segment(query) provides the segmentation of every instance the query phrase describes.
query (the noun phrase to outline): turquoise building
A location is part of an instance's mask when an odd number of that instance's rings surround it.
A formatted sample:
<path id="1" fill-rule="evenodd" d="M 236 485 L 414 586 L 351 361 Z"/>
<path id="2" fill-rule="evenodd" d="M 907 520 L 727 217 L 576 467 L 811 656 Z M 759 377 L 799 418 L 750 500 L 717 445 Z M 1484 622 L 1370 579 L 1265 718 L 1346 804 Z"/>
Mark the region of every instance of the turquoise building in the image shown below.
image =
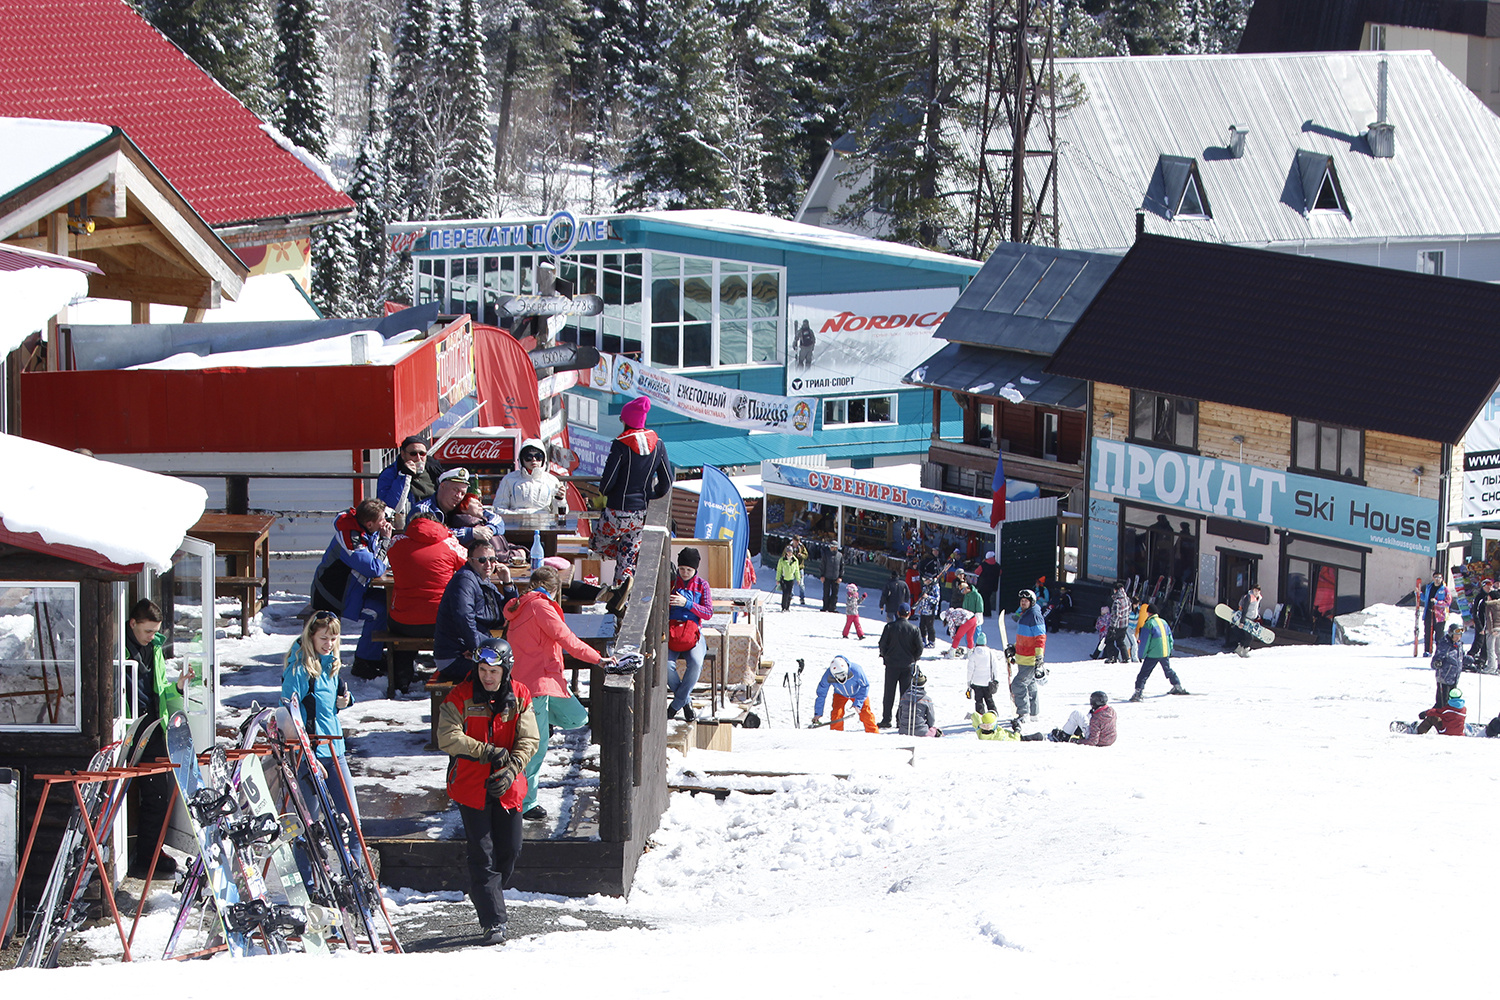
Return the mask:
<path id="1" fill-rule="evenodd" d="M 678 466 L 756 466 L 761 460 L 816 455 L 857 468 L 924 459 L 935 425 L 945 437 L 962 434 L 962 411 L 944 394 L 903 385 L 901 378 L 944 344 L 931 335 L 981 264 L 975 261 L 748 213 L 714 210 L 576 216 L 562 211 L 548 219 L 448 221 L 391 225 L 392 249 L 412 251 L 414 302 L 442 302 L 444 312 L 469 313 L 479 322 L 510 327 L 499 305 L 506 296 L 537 292 L 538 266 L 551 261 L 560 287 L 574 295 L 599 295 L 605 304 L 602 315 L 568 317 L 555 337 L 679 376 L 730 389 L 776 396 L 814 397 L 816 416 L 811 436 L 753 431 L 718 425 L 657 407 L 649 419 Z M 617 413 L 627 397 L 589 386 L 586 378 L 563 394 L 571 443 L 582 459 L 580 473 L 596 472 L 620 426 Z"/>

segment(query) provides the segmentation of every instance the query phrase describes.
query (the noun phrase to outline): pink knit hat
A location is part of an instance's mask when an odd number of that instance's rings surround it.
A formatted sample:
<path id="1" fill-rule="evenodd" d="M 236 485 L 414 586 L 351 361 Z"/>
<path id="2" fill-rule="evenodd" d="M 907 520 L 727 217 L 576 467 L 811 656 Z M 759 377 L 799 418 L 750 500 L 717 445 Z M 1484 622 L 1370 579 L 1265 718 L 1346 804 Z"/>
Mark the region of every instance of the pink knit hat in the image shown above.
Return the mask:
<path id="1" fill-rule="evenodd" d="M 650 399 L 645 396 L 638 396 L 623 405 L 620 414 L 623 425 L 629 429 L 638 429 L 644 427 L 651 405 Z"/>

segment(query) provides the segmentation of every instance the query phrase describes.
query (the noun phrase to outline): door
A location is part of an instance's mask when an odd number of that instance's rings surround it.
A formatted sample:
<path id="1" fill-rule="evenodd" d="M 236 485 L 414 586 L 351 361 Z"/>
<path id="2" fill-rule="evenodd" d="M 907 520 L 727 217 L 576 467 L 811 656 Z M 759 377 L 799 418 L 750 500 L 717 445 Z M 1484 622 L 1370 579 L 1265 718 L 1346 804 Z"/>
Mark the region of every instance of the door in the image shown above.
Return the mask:
<path id="1" fill-rule="evenodd" d="M 1220 565 L 1218 594 L 1220 602 L 1237 609 L 1241 598 L 1248 592 L 1249 588 L 1257 583 L 1258 567 L 1259 558 L 1227 550 L 1220 550 Z"/>
<path id="2" fill-rule="evenodd" d="M 184 689 L 184 710 L 189 719 L 196 747 L 201 752 L 214 746 L 217 705 L 217 680 L 215 592 L 216 550 L 212 543 L 185 536 L 170 569 L 164 573 L 142 572 L 138 591 L 161 607 L 166 638 L 163 651 L 169 676 L 180 676 L 182 670 L 192 669 L 192 680 Z"/>

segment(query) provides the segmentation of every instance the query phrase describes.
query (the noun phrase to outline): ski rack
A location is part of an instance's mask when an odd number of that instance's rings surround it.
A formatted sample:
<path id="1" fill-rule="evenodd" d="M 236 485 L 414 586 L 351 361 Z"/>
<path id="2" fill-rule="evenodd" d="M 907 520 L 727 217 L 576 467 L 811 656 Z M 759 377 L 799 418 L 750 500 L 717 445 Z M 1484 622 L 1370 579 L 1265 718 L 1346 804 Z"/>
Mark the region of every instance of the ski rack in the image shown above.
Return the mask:
<path id="1" fill-rule="evenodd" d="M 388 943 L 370 942 L 372 951 L 389 951 L 400 954 L 402 950 L 395 934 L 393 924 L 385 904 L 384 895 L 380 890 L 378 882 L 374 882 L 374 868 L 362 829 L 362 823 L 355 819 L 352 824 L 360 844 L 366 870 L 370 874 L 375 889 L 374 894 L 379 904 L 390 938 Z M 347 802 L 355 802 L 353 792 L 345 778 L 343 767 L 331 767 L 327 769 L 336 774 Z M 344 739 L 341 737 L 315 735 L 308 733 L 308 740 L 315 746 L 321 742 L 332 743 Z"/>
<path id="2" fill-rule="evenodd" d="M 54 786 L 66 784 L 70 786 L 84 827 L 93 861 L 100 875 L 102 895 L 107 903 L 121 940 L 124 960 L 133 962 L 130 947 L 143 912 L 157 858 L 163 845 L 178 792 L 174 784 L 143 891 L 128 936 L 115 901 L 115 895 L 104 876 L 106 870 L 103 861 L 101 845 L 109 840 L 108 834 L 102 838 L 89 816 L 83 800 L 81 785 L 107 783 L 104 800 L 112 799 L 120 781 L 173 771 L 176 765 L 164 760 L 155 763 L 105 769 L 101 771 L 76 771 L 47 775 L 40 774 L 32 776 L 44 784 L 17 872 L 16 880 L 1 926 L 8 926 L 20 893 L 25 873 L 48 798 Z M 80 880 L 88 861 L 80 870 Z"/>

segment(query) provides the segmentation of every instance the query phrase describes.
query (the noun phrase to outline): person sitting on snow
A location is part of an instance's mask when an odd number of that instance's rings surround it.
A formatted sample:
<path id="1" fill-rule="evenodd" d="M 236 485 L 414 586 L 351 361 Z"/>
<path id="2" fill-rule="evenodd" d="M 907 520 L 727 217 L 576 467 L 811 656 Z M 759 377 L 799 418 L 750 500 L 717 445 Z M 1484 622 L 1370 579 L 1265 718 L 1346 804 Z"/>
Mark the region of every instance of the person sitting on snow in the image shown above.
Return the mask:
<path id="1" fill-rule="evenodd" d="M 936 717 L 932 700 L 925 691 L 926 675 L 919 670 L 908 688 L 902 695 L 896 710 L 897 731 L 903 735 L 922 737 L 942 737 L 942 731 L 936 727 Z"/>
<path id="2" fill-rule="evenodd" d="M 812 726 L 820 726 L 828 691 L 832 688 L 833 698 L 830 728 L 842 731 L 846 705 L 852 705 L 867 733 L 877 734 L 879 730 L 869 702 L 870 682 L 862 668 L 840 655 L 834 657 L 817 685 Z"/>
<path id="3" fill-rule="evenodd" d="M 1074 709 L 1064 725 L 1048 734 L 1035 734 L 1022 737 L 1023 740 L 1049 740 L 1055 742 L 1068 742 L 1091 746 L 1110 746 L 1115 743 L 1117 732 L 1117 716 L 1114 709 L 1108 705 L 1108 695 L 1102 691 L 1095 691 L 1090 696 L 1090 710 L 1087 716 Z"/>
<path id="4" fill-rule="evenodd" d="M 971 714 L 971 724 L 978 739 L 992 741 L 1014 741 L 1020 739 L 1019 735 L 1014 729 L 1000 723 L 994 712 L 986 712 L 982 714 L 976 712 Z"/>
<path id="5" fill-rule="evenodd" d="M 1418 714 L 1420 721 L 1416 729 L 1416 734 L 1424 734 L 1436 727 L 1442 735 L 1459 736 L 1466 736 L 1466 706 L 1460 689 L 1453 688 L 1448 691 L 1445 704 L 1424 710 Z"/>

